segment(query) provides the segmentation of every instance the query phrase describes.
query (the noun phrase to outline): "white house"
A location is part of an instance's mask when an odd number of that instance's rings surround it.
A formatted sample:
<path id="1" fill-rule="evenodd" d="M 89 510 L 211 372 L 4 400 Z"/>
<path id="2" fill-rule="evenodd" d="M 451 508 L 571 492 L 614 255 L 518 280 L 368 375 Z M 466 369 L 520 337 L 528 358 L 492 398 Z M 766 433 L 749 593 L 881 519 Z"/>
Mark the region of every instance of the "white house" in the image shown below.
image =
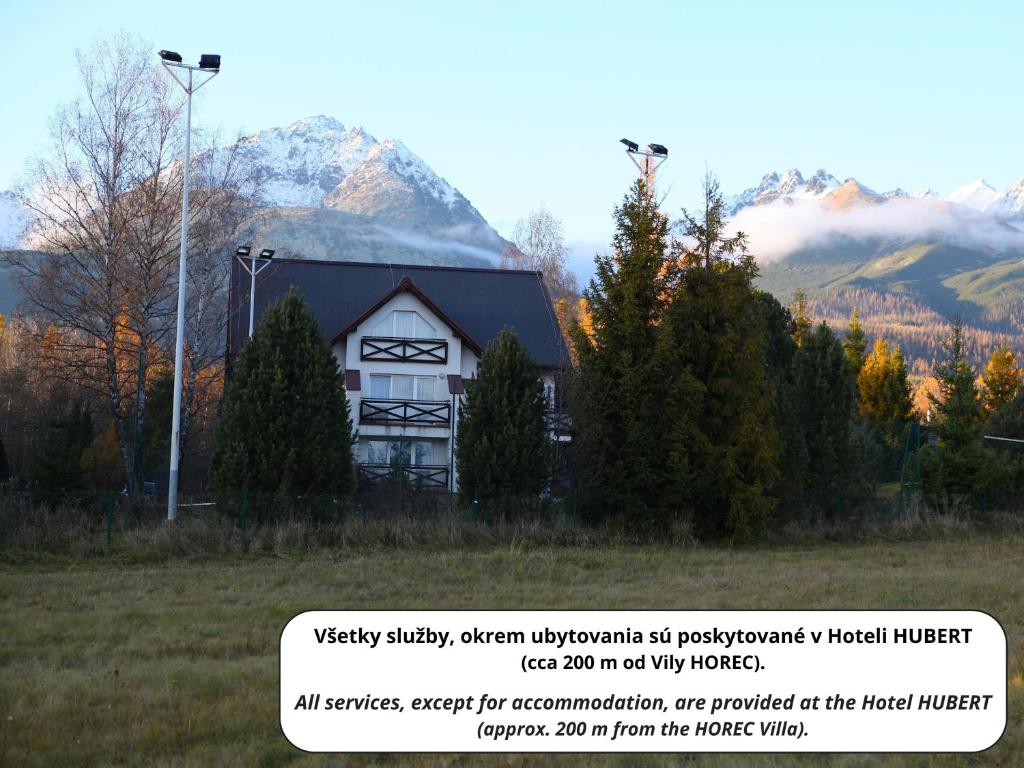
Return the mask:
<path id="1" fill-rule="evenodd" d="M 359 439 L 355 450 L 361 482 L 372 483 L 400 470 L 417 485 L 455 490 L 458 484 L 453 452 L 457 425 L 457 411 L 465 380 L 474 378 L 482 350 L 506 326 L 515 331 L 536 363 L 552 404 L 559 402 L 558 373 L 568 365 L 568 356 L 551 301 L 538 272 L 531 271 L 277 259 L 258 275 L 256 290 L 256 324 L 268 307 L 295 286 L 313 310 L 344 374 L 353 420 Z M 250 281 L 236 263 L 231 275 L 228 364 L 247 337 Z M 552 437 L 565 440 L 564 417 L 552 412 Z"/>

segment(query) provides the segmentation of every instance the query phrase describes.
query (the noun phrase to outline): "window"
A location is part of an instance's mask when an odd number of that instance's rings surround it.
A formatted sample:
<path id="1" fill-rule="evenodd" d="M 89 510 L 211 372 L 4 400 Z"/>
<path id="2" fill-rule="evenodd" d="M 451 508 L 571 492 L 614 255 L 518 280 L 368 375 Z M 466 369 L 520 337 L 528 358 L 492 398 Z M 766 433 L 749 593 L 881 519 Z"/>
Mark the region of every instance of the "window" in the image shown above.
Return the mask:
<path id="1" fill-rule="evenodd" d="M 391 377 L 388 375 L 370 375 L 370 398 L 385 399 L 390 398 Z"/>
<path id="2" fill-rule="evenodd" d="M 373 440 L 367 441 L 367 463 L 398 466 L 425 466 L 434 464 L 434 443 L 429 441 L 415 441 L 404 439 L 394 439 L 392 440 Z"/>
<path id="3" fill-rule="evenodd" d="M 393 313 L 394 319 L 394 336 L 401 338 L 411 338 L 415 337 L 415 323 L 416 313 L 411 311 L 396 311 Z"/>
<path id="4" fill-rule="evenodd" d="M 397 374 L 370 374 L 370 397 L 377 399 L 411 400 L 428 401 L 434 400 L 436 378 L 432 376 L 416 376 Z"/>
<path id="5" fill-rule="evenodd" d="M 381 336 L 399 338 L 426 338 L 435 339 L 439 336 L 436 328 L 418 313 L 410 310 L 394 310 L 373 327 L 372 333 Z"/>

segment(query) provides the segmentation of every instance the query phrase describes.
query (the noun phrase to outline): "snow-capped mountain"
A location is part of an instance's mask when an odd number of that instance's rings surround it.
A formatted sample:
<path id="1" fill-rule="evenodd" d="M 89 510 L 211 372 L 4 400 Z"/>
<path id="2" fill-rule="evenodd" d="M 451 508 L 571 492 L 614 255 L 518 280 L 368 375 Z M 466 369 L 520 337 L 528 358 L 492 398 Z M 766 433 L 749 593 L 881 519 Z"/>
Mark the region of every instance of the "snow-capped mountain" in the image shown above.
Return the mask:
<path id="1" fill-rule="evenodd" d="M 803 200 L 818 200 L 828 208 L 845 208 L 855 204 L 883 202 L 890 199 L 915 199 L 940 201 L 991 216 L 999 221 L 1013 223 L 1024 226 L 1024 178 L 1000 193 L 986 182 L 980 179 L 964 186 L 943 197 L 929 187 L 910 193 L 899 187 L 883 193 L 878 193 L 851 177 L 840 183 L 835 176 L 821 168 L 806 181 L 799 170 L 792 169 L 783 174 L 772 172 L 764 175 L 759 185 L 749 188 L 725 201 L 732 216 L 745 208 L 780 203 L 790 204 Z"/>
<path id="2" fill-rule="evenodd" d="M 461 193 L 439 176 L 421 159 L 410 151 L 398 140 L 391 138 L 373 146 L 362 163 L 358 166 L 332 191 L 324 198 L 324 206 L 357 214 L 379 216 L 402 220 L 416 220 L 435 226 L 457 226 L 469 224 L 487 227 L 486 221 Z"/>
<path id="3" fill-rule="evenodd" d="M 347 128 L 335 118 L 321 115 L 301 119 L 286 127 L 271 128 L 241 139 L 233 146 L 218 151 L 225 153 L 235 150 L 243 161 L 251 166 L 261 181 L 261 197 L 268 208 L 327 208 L 359 214 L 443 226 L 471 225 L 487 227 L 486 221 L 464 196 L 396 138 L 379 141 L 360 127 Z"/>
<path id="4" fill-rule="evenodd" d="M 765 174 L 758 186 L 749 188 L 727 201 L 732 214 L 749 205 L 764 205 L 779 201 L 790 202 L 795 199 L 819 197 L 840 186 L 840 181 L 823 169 L 819 169 L 810 179 L 806 180 L 798 169 L 791 169 L 780 176 L 776 171 Z"/>
<path id="5" fill-rule="evenodd" d="M 476 265 L 492 263 L 507 244 L 490 226 L 470 201 L 395 137 L 379 141 L 360 127 L 348 128 L 330 116 L 305 117 L 288 126 L 261 131 L 217 152 L 235 152 L 261 182 L 261 197 L 265 210 L 254 238 L 270 246 L 312 258 L 343 258 L 379 261 L 406 261 Z"/>
<path id="6" fill-rule="evenodd" d="M 347 129 L 336 119 L 324 116 L 302 118 L 286 127 L 271 128 L 240 139 L 234 146 L 219 151 L 225 153 L 235 149 L 242 161 L 255 167 L 261 177 L 263 198 L 270 207 L 322 207 L 326 196 L 333 190 L 366 159 L 377 140 L 360 128 Z"/>
<path id="7" fill-rule="evenodd" d="M 1008 219 L 1019 219 L 1024 223 L 1024 177 L 1015 184 L 1010 187 L 991 201 L 985 210 L 993 212 L 997 216 Z"/>
<path id="8" fill-rule="evenodd" d="M 966 206 L 979 211 L 986 211 L 999 195 L 997 191 L 981 178 L 956 190 L 946 197 L 946 201 Z"/>

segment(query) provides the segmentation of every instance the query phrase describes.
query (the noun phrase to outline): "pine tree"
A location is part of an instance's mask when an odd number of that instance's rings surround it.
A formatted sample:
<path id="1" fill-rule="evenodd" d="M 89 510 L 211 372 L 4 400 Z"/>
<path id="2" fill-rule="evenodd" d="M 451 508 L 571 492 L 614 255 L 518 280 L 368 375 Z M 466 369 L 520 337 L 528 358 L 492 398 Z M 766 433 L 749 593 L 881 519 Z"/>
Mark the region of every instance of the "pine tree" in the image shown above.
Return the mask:
<path id="1" fill-rule="evenodd" d="M 859 374 L 865 363 L 867 341 L 860 321 L 858 309 L 854 308 L 851 313 L 849 326 L 842 343 L 843 349 L 849 365 L 855 377 Z"/>
<path id="2" fill-rule="evenodd" d="M 319 494 L 342 495 L 350 492 L 354 484 L 351 418 L 337 364 L 311 310 L 293 288 L 283 300 L 270 309 L 260 327 L 242 349 L 224 393 L 222 412 L 215 434 L 212 477 L 216 491 L 233 497 L 246 490 L 256 500 L 275 496 L 282 501 L 298 495 Z M 269 506 L 258 507 L 261 514 L 269 514 Z"/>
<path id="3" fill-rule="evenodd" d="M 923 465 L 925 489 L 933 505 L 964 501 L 975 507 L 987 497 L 997 480 L 991 472 L 994 454 L 983 446 L 981 435 L 983 413 L 977 390 L 975 373 L 967 360 L 962 323 L 958 315 L 943 346 L 944 357 L 935 364 L 933 372 L 939 386 L 939 396 L 928 395 L 936 415 L 931 427 L 938 439 L 937 445 L 926 449 Z"/>
<path id="4" fill-rule="evenodd" d="M 683 268 L 663 323 L 658 344 L 658 379 L 667 385 L 661 413 L 668 429 L 664 444 L 669 472 L 664 487 L 664 505 L 668 511 L 690 512 L 697 535 L 704 539 L 751 540 L 763 526 L 776 501 L 769 495 L 778 475 L 778 446 L 772 411 L 774 398 L 767 372 L 768 339 L 763 307 L 752 285 L 758 271 L 742 233 L 727 239 L 723 200 L 713 177 L 706 177 L 704 187 L 705 210 L 697 216 L 683 211 L 683 223 L 689 246 L 682 255 Z"/>
<path id="5" fill-rule="evenodd" d="M 551 468 L 551 443 L 545 422 L 546 396 L 538 372 L 525 347 L 512 330 L 504 329 L 483 351 L 474 381 L 468 383 L 465 401 L 460 407 L 456 451 L 460 491 L 463 500 L 484 502 L 484 509 L 511 510 L 522 497 L 537 494 L 544 486 Z"/>
<path id="6" fill-rule="evenodd" d="M 575 430 L 572 448 L 573 465 L 583 512 L 598 517 L 621 514 L 639 526 L 653 523 L 663 476 L 657 464 L 660 454 L 657 437 L 663 414 L 652 366 L 658 327 L 667 305 L 675 272 L 668 254 L 668 221 L 642 181 L 636 182 L 614 213 L 616 231 L 611 255 L 595 257 L 595 275 L 584 292 L 585 310 L 571 331 L 578 364 L 571 381 L 571 400 Z"/>
<path id="7" fill-rule="evenodd" d="M 1008 403 L 1012 401 L 1022 389 L 1022 376 L 1024 372 L 1019 368 L 1014 354 L 1003 341 L 992 353 L 982 375 L 983 383 L 983 401 L 986 414 L 992 414 Z"/>

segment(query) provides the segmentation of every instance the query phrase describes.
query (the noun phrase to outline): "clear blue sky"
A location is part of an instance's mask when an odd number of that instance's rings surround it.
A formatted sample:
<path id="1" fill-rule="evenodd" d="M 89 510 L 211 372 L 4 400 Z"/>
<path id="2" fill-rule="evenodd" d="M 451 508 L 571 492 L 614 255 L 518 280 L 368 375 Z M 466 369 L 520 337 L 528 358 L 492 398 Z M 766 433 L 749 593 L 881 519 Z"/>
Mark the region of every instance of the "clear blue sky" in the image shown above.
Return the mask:
<path id="1" fill-rule="evenodd" d="M 611 230 L 610 213 L 634 175 L 617 139 L 665 143 L 671 155 L 658 181 L 672 212 L 695 199 L 705 167 L 717 173 L 727 194 L 755 183 L 769 170 L 799 167 L 806 175 L 823 166 L 842 179 L 852 175 L 874 189 L 933 187 L 942 194 L 981 176 L 1000 190 L 1024 175 L 1024 4 L 1018 2 L 710 2 L 358 2 L 237 2 L 190 3 L 7 1 L 0 8 L 0 99 L 4 112 L 0 159 L 0 190 L 13 185 L 42 136 L 56 104 L 74 97 L 77 87 L 73 50 L 121 29 L 193 58 L 207 51 L 223 55 L 223 71 L 196 106 L 196 121 L 227 133 L 250 132 L 323 112 L 380 137 L 397 136 L 466 195 L 498 230 L 507 235 L 514 221 L 542 201 L 564 221 L 569 240 L 602 248 Z"/>

